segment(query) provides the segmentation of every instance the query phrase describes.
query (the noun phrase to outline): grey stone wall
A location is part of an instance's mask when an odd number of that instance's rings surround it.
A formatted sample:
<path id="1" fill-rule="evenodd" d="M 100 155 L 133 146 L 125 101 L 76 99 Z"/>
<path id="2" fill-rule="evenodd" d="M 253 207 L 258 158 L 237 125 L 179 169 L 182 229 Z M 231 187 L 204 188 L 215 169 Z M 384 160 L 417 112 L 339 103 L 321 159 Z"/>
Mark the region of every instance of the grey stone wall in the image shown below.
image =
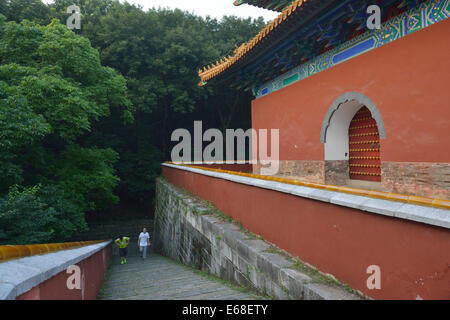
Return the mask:
<path id="1" fill-rule="evenodd" d="M 325 160 L 325 183 L 333 185 L 346 185 L 349 178 L 349 160 Z"/>
<path id="2" fill-rule="evenodd" d="M 316 183 L 325 183 L 325 167 L 324 169 L 325 162 L 318 160 L 279 160 L 279 170 L 276 176 L 284 178 L 298 179 L 298 178 L 310 181 Z M 253 173 L 257 174 L 261 174 L 261 164 L 255 164 Z"/>
<path id="3" fill-rule="evenodd" d="M 413 162 L 382 162 L 382 186 L 391 192 L 441 199 L 450 200 L 450 163 Z"/>
<path id="4" fill-rule="evenodd" d="M 156 186 L 157 199 L 154 226 L 154 251 L 169 257 L 187 265 L 193 266 L 223 279 L 249 288 L 257 292 L 269 295 L 277 299 L 356 299 L 360 297 L 331 277 L 323 275 L 294 259 L 285 253 L 233 223 L 209 204 L 189 194 L 185 191 L 173 185 L 163 178 L 158 178 Z"/>

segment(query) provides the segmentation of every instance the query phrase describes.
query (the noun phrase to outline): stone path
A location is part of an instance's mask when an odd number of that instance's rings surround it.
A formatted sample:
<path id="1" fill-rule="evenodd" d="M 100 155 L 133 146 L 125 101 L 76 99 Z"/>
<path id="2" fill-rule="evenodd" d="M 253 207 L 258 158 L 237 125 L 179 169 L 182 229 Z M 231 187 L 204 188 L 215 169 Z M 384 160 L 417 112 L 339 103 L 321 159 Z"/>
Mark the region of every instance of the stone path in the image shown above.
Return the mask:
<path id="1" fill-rule="evenodd" d="M 117 256 L 112 256 L 113 262 L 109 269 L 103 286 L 98 295 L 98 299 L 107 300 L 215 300 L 253 300 L 259 297 L 250 293 L 244 293 L 237 289 L 227 286 L 219 281 L 195 272 L 194 270 L 190 268 L 177 263 L 165 257 L 152 253 L 144 261 L 136 255 L 131 255 L 127 260 L 127 264 L 121 265 Z"/>

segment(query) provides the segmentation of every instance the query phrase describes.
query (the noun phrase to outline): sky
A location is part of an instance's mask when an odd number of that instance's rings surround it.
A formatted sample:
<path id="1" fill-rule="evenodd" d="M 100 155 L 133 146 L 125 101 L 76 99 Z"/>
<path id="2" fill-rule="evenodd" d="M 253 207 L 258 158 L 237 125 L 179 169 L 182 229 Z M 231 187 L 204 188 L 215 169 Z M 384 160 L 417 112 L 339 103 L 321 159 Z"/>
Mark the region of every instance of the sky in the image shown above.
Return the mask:
<path id="1" fill-rule="evenodd" d="M 214 18 L 220 18 L 225 15 L 234 15 L 240 17 L 246 18 L 250 17 L 255 18 L 262 16 L 267 22 L 271 21 L 277 17 L 280 13 L 245 4 L 240 6 L 234 6 L 234 0 L 128 0 L 129 3 L 141 5 L 145 10 L 150 8 L 167 7 L 171 9 L 179 8 L 179 9 L 200 15 L 205 17 L 208 15 Z M 44 3 L 52 3 L 54 0 L 43 0 Z M 124 2 L 124 0 L 120 0 L 119 1 Z"/>
<path id="2" fill-rule="evenodd" d="M 128 2 L 141 5 L 146 9 L 154 7 L 168 7 L 172 9 L 177 8 L 187 11 L 193 12 L 197 15 L 206 16 L 208 15 L 215 18 L 220 18 L 224 15 L 234 15 L 246 18 L 248 17 L 257 18 L 260 16 L 264 17 L 266 21 L 270 21 L 277 17 L 279 13 L 264 9 L 259 8 L 245 4 L 240 6 L 234 6 L 233 4 L 234 0 L 128 0 Z"/>
<path id="3" fill-rule="evenodd" d="M 214 18 L 220 19 L 223 15 L 234 15 L 245 18 L 251 17 L 256 18 L 263 16 L 266 21 L 270 21 L 277 17 L 279 13 L 264 9 L 259 8 L 245 4 L 240 6 L 234 6 L 233 4 L 234 0 L 128 0 L 129 3 L 141 5 L 145 9 L 163 7 L 167 7 L 171 9 L 178 8 L 185 11 L 193 12 L 197 15 L 200 15 L 205 17 L 208 15 Z M 47 3 L 52 2 L 51 0 L 43 0 Z"/>

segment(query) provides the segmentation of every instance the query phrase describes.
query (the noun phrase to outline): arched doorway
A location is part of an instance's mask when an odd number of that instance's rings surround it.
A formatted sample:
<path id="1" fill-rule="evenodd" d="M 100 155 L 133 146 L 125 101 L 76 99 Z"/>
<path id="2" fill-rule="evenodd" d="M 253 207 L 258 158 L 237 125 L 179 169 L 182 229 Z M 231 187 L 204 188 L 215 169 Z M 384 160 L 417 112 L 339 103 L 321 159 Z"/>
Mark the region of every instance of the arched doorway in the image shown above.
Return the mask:
<path id="1" fill-rule="evenodd" d="M 322 125 L 321 140 L 324 145 L 324 169 L 325 183 L 336 185 L 349 185 L 357 187 L 379 188 L 381 179 L 380 139 L 386 138 L 385 128 L 380 112 L 375 104 L 368 97 L 356 92 L 346 92 L 336 99 L 329 108 Z"/>
<path id="2" fill-rule="evenodd" d="M 366 106 L 362 106 L 356 113 L 352 119 L 349 128 L 349 176 L 351 180 L 360 180 L 377 182 L 381 182 L 381 171 L 380 148 L 380 138 L 376 120 L 372 116 L 371 112 Z"/>

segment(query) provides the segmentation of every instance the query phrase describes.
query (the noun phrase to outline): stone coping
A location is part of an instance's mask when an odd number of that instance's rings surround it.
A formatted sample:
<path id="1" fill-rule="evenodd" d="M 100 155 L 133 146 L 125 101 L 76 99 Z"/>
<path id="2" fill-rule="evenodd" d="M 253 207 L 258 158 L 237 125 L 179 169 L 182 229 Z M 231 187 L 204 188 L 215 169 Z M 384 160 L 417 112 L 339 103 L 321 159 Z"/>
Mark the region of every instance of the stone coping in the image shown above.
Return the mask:
<path id="1" fill-rule="evenodd" d="M 39 254 L 44 254 L 61 250 L 89 245 L 105 241 L 103 240 L 99 240 L 97 241 L 83 241 L 75 242 L 53 243 L 40 244 L 20 245 L 0 245 L 0 263 L 7 260 L 25 257 L 34 255 Z"/>
<path id="2" fill-rule="evenodd" d="M 239 173 L 225 173 L 210 169 L 206 170 L 198 168 L 167 163 L 161 165 L 168 167 L 226 180 L 234 182 L 290 194 L 301 197 L 330 203 L 373 213 L 427 224 L 450 229 L 450 212 L 449 210 L 395 201 L 380 199 L 362 195 L 357 195 L 305 186 L 291 184 L 249 177 Z M 342 191 L 347 189 L 352 190 L 351 188 L 341 187 Z"/>
<path id="3" fill-rule="evenodd" d="M 108 246 L 113 241 L 110 240 L 74 249 L 69 249 L 40 255 L 36 255 L 8 261 L 0 263 L 0 300 L 13 300 L 17 297 L 27 292 L 36 286 L 65 270 L 70 266 L 78 263 L 84 260 Z"/>

